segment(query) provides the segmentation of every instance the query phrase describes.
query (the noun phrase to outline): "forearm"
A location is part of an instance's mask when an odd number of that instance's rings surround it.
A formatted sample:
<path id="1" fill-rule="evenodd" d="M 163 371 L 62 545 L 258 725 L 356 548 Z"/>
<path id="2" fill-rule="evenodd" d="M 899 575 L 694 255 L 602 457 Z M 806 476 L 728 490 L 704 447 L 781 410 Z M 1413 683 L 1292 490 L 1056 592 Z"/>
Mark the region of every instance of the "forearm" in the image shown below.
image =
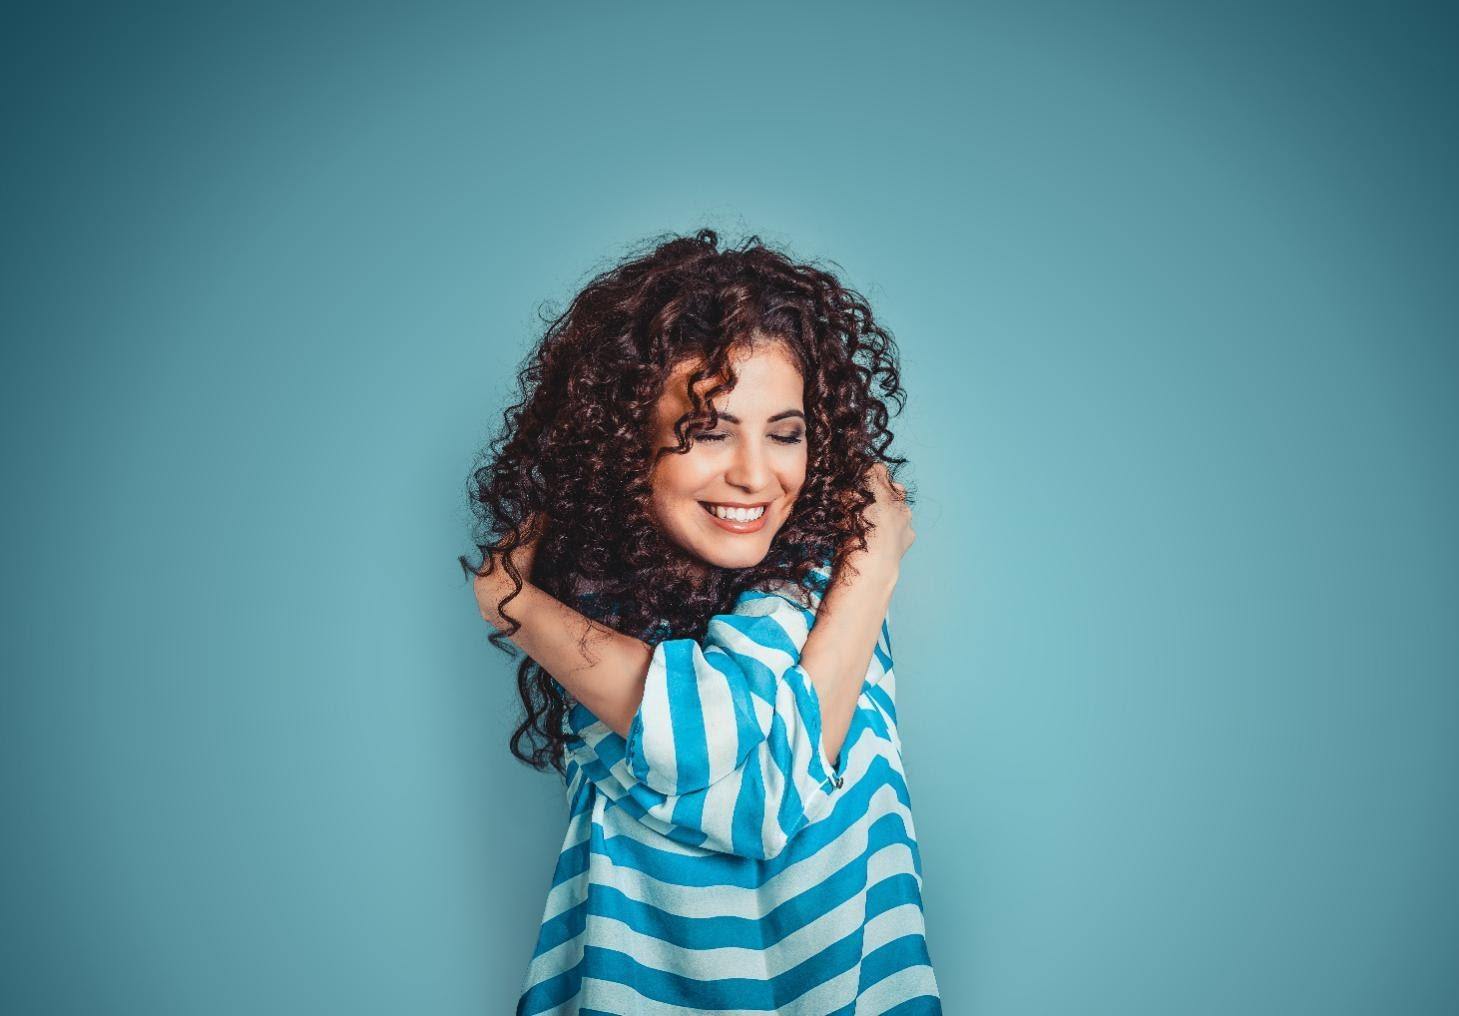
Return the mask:
<path id="1" fill-rule="evenodd" d="M 823 746 L 829 759 L 837 760 L 856 710 L 858 698 L 887 614 L 898 576 L 897 571 L 872 562 L 861 554 L 851 558 L 860 573 L 838 570 L 818 608 L 816 618 L 801 653 L 800 663 L 816 688 L 821 708 Z"/>
<path id="2" fill-rule="evenodd" d="M 599 624 L 529 582 L 505 608 L 522 626 L 508 638 L 541 666 L 594 715 L 619 734 L 626 737 L 632 719 L 641 704 L 652 648 L 646 643 Z M 508 626 L 495 607 L 510 590 L 510 581 L 498 582 L 499 575 L 477 579 L 477 599 L 483 618 L 505 634 Z"/>
<path id="3" fill-rule="evenodd" d="M 624 738 L 642 702 L 653 646 L 595 622 L 527 581 L 506 608 L 522 627 L 507 637 L 540 665 L 593 714 Z M 833 576 L 798 660 L 816 687 L 822 715 L 822 743 L 829 759 L 836 760 L 848 732 L 897 579 L 897 571 L 855 554 L 850 561 L 859 571 L 855 574 L 844 567 Z M 506 634 L 507 624 L 495 608 L 512 586 L 500 569 L 493 576 L 476 579 L 476 596 L 483 619 Z"/>

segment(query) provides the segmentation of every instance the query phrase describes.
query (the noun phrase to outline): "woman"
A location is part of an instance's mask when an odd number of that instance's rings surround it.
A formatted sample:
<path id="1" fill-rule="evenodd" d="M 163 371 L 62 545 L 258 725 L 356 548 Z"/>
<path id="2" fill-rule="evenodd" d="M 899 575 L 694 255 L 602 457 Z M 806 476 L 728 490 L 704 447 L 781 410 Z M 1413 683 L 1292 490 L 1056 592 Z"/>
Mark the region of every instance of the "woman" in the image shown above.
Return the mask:
<path id="1" fill-rule="evenodd" d="M 553 322 L 519 378 L 523 394 L 472 481 L 482 563 L 470 569 L 482 617 L 525 653 L 517 678 L 526 714 L 511 743 L 518 758 L 564 775 L 570 818 L 517 1013 L 941 1013 L 939 994 L 925 939 L 920 861 L 897 731 L 888 611 L 902 556 L 914 539 L 904 487 L 891 480 L 887 407 L 877 395 L 902 399 L 894 343 L 861 297 L 815 266 L 796 263 L 752 237 L 739 249 L 719 249 L 713 231 L 674 238 L 595 277 Z"/>

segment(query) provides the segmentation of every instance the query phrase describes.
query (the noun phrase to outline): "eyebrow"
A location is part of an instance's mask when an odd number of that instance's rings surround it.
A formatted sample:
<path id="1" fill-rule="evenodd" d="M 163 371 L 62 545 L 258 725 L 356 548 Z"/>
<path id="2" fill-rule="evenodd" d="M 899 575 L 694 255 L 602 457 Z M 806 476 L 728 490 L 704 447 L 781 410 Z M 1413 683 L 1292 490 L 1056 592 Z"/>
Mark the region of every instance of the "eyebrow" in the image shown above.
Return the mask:
<path id="1" fill-rule="evenodd" d="M 805 417 L 802 411 L 794 409 L 788 409 L 769 417 L 768 422 L 773 423 L 786 418 L 799 417 L 804 423 Z M 731 414 L 724 412 L 720 412 L 716 415 L 719 420 L 726 421 L 731 423 L 738 424 L 742 422 L 739 418 Z"/>

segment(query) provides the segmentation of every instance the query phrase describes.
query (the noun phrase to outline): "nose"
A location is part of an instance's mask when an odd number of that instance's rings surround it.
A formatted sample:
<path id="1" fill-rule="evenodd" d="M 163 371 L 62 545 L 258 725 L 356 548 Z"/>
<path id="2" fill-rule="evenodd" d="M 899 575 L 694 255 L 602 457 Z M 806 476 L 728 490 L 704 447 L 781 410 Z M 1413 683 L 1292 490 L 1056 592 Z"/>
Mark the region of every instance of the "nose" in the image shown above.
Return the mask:
<path id="1" fill-rule="evenodd" d="M 770 484 L 771 472 L 763 449 L 758 442 L 746 441 L 738 443 L 733 459 L 725 473 L 726 482 L 748 494 L 754 494 L 762 491 Z"/>

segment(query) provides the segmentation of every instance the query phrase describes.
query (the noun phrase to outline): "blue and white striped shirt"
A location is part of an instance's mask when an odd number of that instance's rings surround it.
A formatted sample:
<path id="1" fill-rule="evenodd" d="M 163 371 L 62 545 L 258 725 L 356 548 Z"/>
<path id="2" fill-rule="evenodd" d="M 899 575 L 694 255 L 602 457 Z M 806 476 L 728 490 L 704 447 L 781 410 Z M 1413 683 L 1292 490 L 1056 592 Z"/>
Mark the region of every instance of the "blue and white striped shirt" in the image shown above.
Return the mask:
<path id="1" fill-rule="evenodd" d="M 625 739 L 576 702 L 571 709 L 565 760 L 569 822 L 517 1009 L 518 1015 L 667 1014 L 941 1014 L 940 998 L 925 939 L 921 865 L 897 730 L 889 624 L 884 623 L 836 769 L 823 750 L 818 692 L 798 660 L 830 571 L 821 565 L 809 611 L 787 594 L 752 589 L 710 620 L 704 640 L 672 639 L 655 644 L 643 700 Z"/>

